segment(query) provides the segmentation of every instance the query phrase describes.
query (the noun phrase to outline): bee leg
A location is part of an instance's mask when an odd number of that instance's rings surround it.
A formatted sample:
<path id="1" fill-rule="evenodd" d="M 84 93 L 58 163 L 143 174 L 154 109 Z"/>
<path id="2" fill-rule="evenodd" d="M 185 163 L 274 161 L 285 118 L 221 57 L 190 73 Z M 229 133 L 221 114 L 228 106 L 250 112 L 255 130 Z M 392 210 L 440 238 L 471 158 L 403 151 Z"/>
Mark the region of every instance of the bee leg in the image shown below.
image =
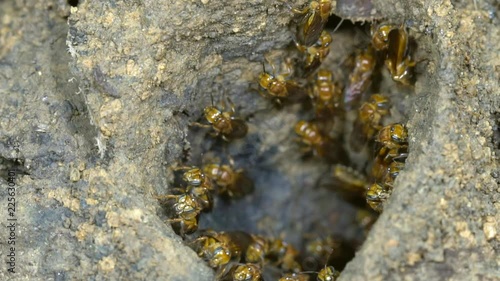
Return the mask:
<path id="1" fill-rule="evenodd" d="M 175 199 L 179 197 L 179 195 L 174 195 L 171 194 L 167 195 L 158 195 L 152 196 L 156 199 L 160 200 L 164 200 Z"/>
<path id="2" fill-rule="evenodd" d="M 212 126 L 213 125 L 204 124 L 197 122 L 192 122 L 188 125 L 191 126 L 192 126 L 204 128 L 211 128 Z"/>

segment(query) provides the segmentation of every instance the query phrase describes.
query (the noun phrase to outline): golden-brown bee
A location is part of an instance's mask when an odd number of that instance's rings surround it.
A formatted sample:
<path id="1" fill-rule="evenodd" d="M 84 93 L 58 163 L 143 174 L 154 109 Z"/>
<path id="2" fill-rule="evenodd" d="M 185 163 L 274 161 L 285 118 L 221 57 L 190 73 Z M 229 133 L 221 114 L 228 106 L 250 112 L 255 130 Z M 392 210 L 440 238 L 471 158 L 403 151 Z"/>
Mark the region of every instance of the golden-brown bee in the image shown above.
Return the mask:
<path id="1" fill-rule="evenodd" d="M 316 117 L 319 119 L 330 118 L 335 115 L 339 115 L 342 107 L 342 90 L 340 86 L 334 83 L 331 71 L 324 69 L 320 69 L 317 74 L 315 83 L 312 91 L 310 95 L 313 101 L 316 113 Z"/>
<path id="2" fill-rule="evenodd" d="M 317 1 L 311 1 L 307 7 L 301 10 L 299 9 L 293 8 L 292 11 L 297 14 L 301 15 L 301 19 L 297 26 L 296 37 L 296 41 L 301 45 L 308 46 L 312 46 L 316 42 L 317 42 L 329 18 L 332 7 L 332 0 L 319 0 Z"/>
<path id="3" fill-rule="evenodd" d="M 387 49 L 389 44 L 389 34 L 392 30 L 397 28 L 396 26 L 389 24 L 381 24 L 377 25 L 373 24 L 371 28 L 372 42 L 372 46 L 378 51 L 383 51 Z"/>
<path id="4" fill-rule="evenodd" d="M 366 195 L 366 199 L 369 206 L 374 210 L 378 212 L 382 212 L 383 210 L 383 205 L 385 202 L 390 196 L 392 192 L 392 188 L 380 183 L 375 183 L 371 185 L 367 191 Z"/>
<path id="5" fill-rule="evenodd" d="M 408 145 L 408 132 L 405 126 L 399 123 L 395 123 L 384 127 L 379 131 L 377 136 L 375 140 L 383 146 L 389 149 L 404 147 Z"/>
<path id="6" fill-rule="evenodd" d="M 204 174 L 200 168 L 194 167 L 179 167 L 174 170 L 188 170 L 183 173 L 183 179 L 188 185 L 185 189 L 181 188 L 174 188 L 171 190 L 183 192 L 189 194 L 196 200 L 203 211 L 211 211 L 213 204 L 213 200 L 212 195 L 214 191 L 214 188 L 210 179 Z M 166 196 L 160 196 L 157 198 L 164 199 L 168 199 L 168 195 Z"/>
<path id="7" fill-rule="evenodd" d="M 388 98 L 379 94 L 373 94 L 368 101 L 362 104 L 358 111 L 358 115 L 355 121 L 353 130 L 351 136 L 351 146 L 354 151 L 360 151 L 364 144 L 366 144 L 382 127 L 382 118 L 389 114 L 390 103 Z"/>
<path id="8" fill-rule="evenodd" d="M 355 56 L 354 61 L 354 68 L 350 74 L 348 80 L 348 84 L 345 89 L 344 102 L 349 109 L 358 102 L 364 92 L 367 90 L 371 83 L 372 74 L 376 65 L 376 61 L 373 48 L 370 46 L 364 50 L 365 51 L 360 52 Z"/>
<path id="9" fill-rule="evenodd" d="M 323 135 L 317 125 L 311 122 L 301 120 L 296 124 L 295 129 L 296 134 L 300 137 L 302 142 L 306 145 L 306 150 L 312 150 L 313 154 L 322 157 L 326 156 L 329 151 L 327 150 L 330 145 L 332 141 L 328 136 Z"/>
<path id="10" fill-rule="evenodd" d="M 269 241 L 263 237 L 262 237 L 258 235 L 250 234 L 252 240 L 248 246 L 245 252 L 245 262 L 257 264 L 263 264 L 265 259 L 266 254 L 269 252 Z"/>
<path id="11" fill-rule="evenodd" d="M 224 281 L 263 281 L 262 275 L 262 271 L 261 267 L 255 264 L 249 263 L 244 264 L 235 264 L 231 266 L 231 267 L 225 275 L 226 276 L 221 278 L 217 280 Z"/>
<path id="12" fill-rule="evenodd" d="M 288 78 L 293 73 L 291 60 L 287 59 L 285 60 L 284 65 L 285 72 L 276 76 L 276 72 L 274 64 L 273 65 L 267 57 L 265 58 L 271 66 L 273 70 L 272 74 L 267 72 L 263 64 L 263 72 L 258 76 L 259 85 L 267 91 L 267 96 L 276 99 L 277 101 L 281 101 L 281 99 L 298 100 L 304 97 L 306 93 L 304 89 L 299 83 L 294 80 Z"/>
<path id="13" fill-rule="evenodd" d="M 195 248 L 199 256 L 206 260 L 211 267 L 220 269 L 230 262 L 239 262 L 251 241 L 251 238 L 249 234 L 240 231 L 222 232 L 217 232 L 210 230 L 206 230 L 203 235 L 194 240 Z"/>
<path id="14" fill-rule="evenodd" d="M 340 272 L 336 270 L 335 269 L 333 266 L 326 266 L 318 272 L 317 280 L 320 281 L 335 281 L 340 276 Z"/>
<path id="15" fill-rule="evenodd" d="M 390 166 L 392 162 L 397 162 L 399 163 L 404 162 L 408 154 L 408 149 L 407 145 L 399 147 L 390 149 L 386 147 L 381 147 L 377 155 L 373 164 L 371 174 L 372 178 L 376 181 L 381 181 L 385 175 L 389 166 Z"/>
<path id="16" fill-rule="evenodd" d="M 306 274 L 302 273 L 289 273 L 284 275 L 278 280 L 281 281 L 308 281 L 310 280 L 310 276 Z"/>
<path id="17" fill-rule="evenodd" d="M 330 45 L 332 42 L 332 38 L 329 32 L 325 31 L 322 31 L 321 35 L 317 42 L 313 45 L 309 47 L 303 46 L 297 43 L 296 44 L 299 51 L 305 54 L 304 69 L 303 76 L 307 77 L 313 73 L 321 64 L 330 52 Z"/>
<path id="18" fill-rule="evenodd" d="M 300 264 L 298 261 L 299 251 L 289 244 L 283 240 L 279 238 L 269 239 L 269 246 L 268 251 L 266 255 L 266 259 L 270 260 L 273 264 L 279 267 L 286 272 L 300 272 L 302 269 Z"/>
<path id="19" fill-rule="evenodd" d="M 204 116 L 210 125 L 203 124 L 195 122 L 190 124 L 192 125 L 205 128 L 213 128 L 215 132 L 214 135 L 217 136 L 221 136 L 226 141 L 230 141 L 236 139 L 240 139 L 246 136 L 248 131 L 248 127 L 245 121 L 239 118 L 234 117 L 233 115 L 235 112 L 234 105 L 228 100 L 231 108 L 231 112 L 218 110 L 218 108 L 212 105 L 204 108 Z"/>
<path id="20" fill-rule="evenodd" d="M 253 191 L 254 187 L 252 180 L 248 178 L 242 169 L 234 170 L 233 164 L 229 165 L 213 164 L 208 164 L 203 166 L 203 171 L 215 184 L 218 187 L 217 192 L 222 195 L 231 198 L 239 198 L 245 196 Z"/>
<path id="21" fill-rule="evenodd" d="M 168 221 L 171 223 L 178 223 L 179 227 L 178 233 L 182 236 L 186 234 L 190 234 L 196 231 L 198 227 L 198 220 L 199 216 L 203 209 L 200 204 L 198 199 L 188 193 L 178 195 L 169 195 L 157 196 L 158 199 L 167 200 L 176 200 L 172 207 L 177 217 L 178 218 L 170 218 Z"/>
<path id="22" fill-rule="evenodd" d="M 329 259 L 334 255 L 338 255 L 341 247 L 341 242 L 337 239 L 332 236 L 328 236 L 324 238 L 318 237 L 310 241 L 305 244 L 305 253 L 307 257 L 306 259 L 312 262 L 317 265 L 327 264 Z"/>
<path id="23" fill-rule="evenodd" d="M 301 120 L 296 124 L 294 129 L 296 133 L 300 138 L 300 141 L 305 145 L 303 150 L 306 152 L 312 152 L 313 155 L 323 158 L 329 162 L 334 163 L 344 163 L 347 156 L 345 152 L 341 146 L 335 144 L 335 140 L 330 137 L 322 132 L 316 123 Z"/>
<path id="24" fill-rule="evenodd" d="M 385 63 L 394 81 L 407 85 L 411 84 L 411 82 L 413 67 L 417 64 L 411 58 L 410 54 L 409 41 L 409 37 L 405 27 L 401 27 L 396 29 L 391 30 L 388 35 L 388 48 L 387 57 Z"/>

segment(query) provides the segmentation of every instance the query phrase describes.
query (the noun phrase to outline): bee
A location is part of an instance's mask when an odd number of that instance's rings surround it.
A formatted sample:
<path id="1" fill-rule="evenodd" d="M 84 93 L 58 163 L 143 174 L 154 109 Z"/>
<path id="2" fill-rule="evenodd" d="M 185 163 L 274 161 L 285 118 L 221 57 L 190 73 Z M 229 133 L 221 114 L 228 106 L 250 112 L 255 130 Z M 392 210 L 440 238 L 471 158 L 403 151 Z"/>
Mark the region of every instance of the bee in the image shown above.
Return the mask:
<path id="1" fill-rule="evenodd" d="M 356 103 L 360 99 L 362 94 L 367 90 L 371 83 L 372 74 L 374 70 L 376 63 L 373 47 L 370 46 L 364 50 L 365 51 L 360 52 L 355 56 L 354 61 L 354 67 L 348 78 L 348 84 L 344 91 L 344 103 L 348 105 L 348 109 L 352 108 L 352 105 Z"/>
<path id="2" fill-rule="evenodd" d="M 369 206 L 374 210 L 378 212 L 382 212 L 383 210 L 383 205 L 385 202 L 390 196 L 392 192 L 392 189 L 385 185 L 380 183 L 373 183 L 368 189 L 366 195 L 366 199 Z"/>
<path id="3" fill-rule="evenodd" d="M 204 107 L 204 116 L 206 120 L 211 124 L 209 125 L 195 122 L 191 123 L 192 126 L 196 126 L 206 128 L 213 128 L 214 132 L 214 136 L 221 136 L 225 141 L 229 141 L 245 137 L 248 131 L 248 126 L 244 120 L 239 118 L 234 117 L 235 110 L 234 106 L 228 98 L 228 102 L 230 105 L 231 109 L 230 113 L 229 111 L 220 110 L 213 105 L 213 99 L 212 102 L 212 106 Z M 224 103 L 224 108 L 226 107 Z"/>
<path id="4" fill-rule="evenodd" d="M 272 64 L 266 56 L 266 61 L 270 64 L 273 70 L 272 74 L 267 72 L 263 63 L 263 72 L 261 72 L 258 78 L 259 82 L 259 85 L 267 91 L 267 95 L 265 94 L 263 95 L 276 99 L 279 103 L 283 99 L 289 99 L 296 100 L 300 99 L 305 96 L 305 92 L 302 86 L 297 82 L 293 80 L 288 78 L 293 73 L 292 66 L 292 61 L 289 59 L 285 59 L 284 66 L 285 72 L 276 76 L 276 72 L 274 64 Z"/>
<path id="5" fill-rule="evenodd" d="M 310 76 L 321 64 L 330 52 L 330 45 L 332 42 L 332 38 L 329 32 L 325 31 L 322 31 L 321 35 L 318 40 L 315 44 L 309 47 L 304 46 L 297 43 L 295 44 L 299 51 L 305 54 L 305 58 L 304 65 L 305 63 L 303 76 L 306 77 Z"/>
<path id="6" fill-rule="evenodd" d="M 279 280 L 280 281 L 308 281 L 310 280 L 310 276 L 306 274 L 300 273 L 290 273 L 282 276 Z"/>
<path id="7" fill-rule="evenodd" d="M 212 210 L 213 206 L 213 199 L 212 195 L 214 192 L 214 188 L 210 179 L 205 175 L 200 168 L 194 167 L 179 167 L 174 170 L 188 170 L 183 173 L 183 179 L 188 185 L 185 189 L 181 188 L 175 188 L 171 190 L 176 191 L 180 191 L 189 194 L 196 200 L 203 211 L 208 212 Z M 165 198 L 165 196 L 162 196 L 158 198 Z"/>
<path id="8" fill-rule="evenodd" d="M 381 122 L 383 117 L 389 114 L 390 103 L 388 98 L 379 94 L 373 94 L 368 101 L 362 104 L 358 111 L 358 115 L 355 121 L 353 130 L 351 136 L 351 146 L 354 151 L 360 151 L 364 144 L 374 136 L 382 127 Z"/>
<path id="9" fill-rule="evenodd" d="M 317 280 L 320 281 L 335 281 L 340 276 L 340 272 L 336 270 L 335 269 L 333 266 L 326 266 L 318 273 Z"/>
<path id="10" fill-rule="evenodd" d="M 331 12 L 332 8 L 332 0 L 320 0 L 316 1 L 311 1 L 307 7 L 301 10 L 294 8 L 292 10 L 293 13 L 303 16 L 302 17 L 297 26 L 296 35 L 296 39 L 299 44 L 303 45 L 308 47 L 313 45 L 320 37 L 325 25 L 327 22 Z"/>
<path id="11" fill-rule="evenodd" d="M 265 258 L 266 254 L 269 252 L 269 241 L 263 237 L 262 237 L 258 235 L 250 234 L 252 240 L 248 246 L 245 253 L 245 260 L 247 263 L 262 264 L 264 263 Z"/>
<path id="12" fill-rule="evenodd" d="M 193 233 L 198 229 L 198 220 L 199 216 L 203 209 L 198 200 L 194 197 L 188 193 L 178 195 L 169 195 L 157 196 L 158 199 L 165 200 L 176 200 L 172 207 L 177 217 L 178 218 L 170 218 L 167 222 L 174 223 L 178 223 L 179 225 L 177 232 L 182 236 Z"/>
<path id="13" fill-rule="evenodd" d="M 296 124 L 294 129 L 296 134 L 300 137 L 300 141 L 305 145 L 304 148 L 305 152 L 311 151 L 314 156 L 318 156 L 324 158 L 330 162 L 343 162 L 346 158 L 345 152 L 340 146 L 336 146 L 334 140 L 328 136 L 322 133 L 320 129 L 315 123 L 301 120 Z"/>
<path id="14" fill-rule="evenodd" d="M 399 123 L 395 123 L 381 128 L 376 137 L 375 141 L 379 143 L 384 147 L 391 149 L 395 149 L 408 146 L 408 132 L 405 126 Z"/>
<path id="15" fill-rule="evenodd" d="M 302 270 L 300 263 L 297 261 L 299 256 L 299 252 L 294 247 L 283 240 L 278 238 L 269 240 L 269 249 L 265 257 L 285 271 L 291 271 L 296 273 Z"/>
<path id="16" fill-rule="evenodd" d="M 258 265 L 250 263 L 244 264 L 236 264 L 231 266 L 224 278 L 217 279 L 223 281 L 263 281 L 262 274 L 262 269 Z"/>
<path id="17" fill-rule="evenodd" d="M 320 69 L 317 74 L 316 80 L 311 93 L 310 96 L 313 101 L 316 112 L 316 117 L 320 119 L 325 118 L 331 118 L 331 116 L 338 115 L 342 107 L 342 90 L 340 86 L 333 82 L 332 72 L 328 70 L 324 69 Z"/>
<path id="18" fill-rule="evenodd" d="M 412 60 L 410 54 L 409 41 L 409 37 L 405 27 L 401 27 L 396 29 L 391 30 L 388 35 L 388 48 L 387 57 L 385 61 L 385 64 L 391 75 L 394 81 L 407 85 L 411 83 L 412 74 L 412 70 L 416 63 L 416 62 Z"/>
<path id="19" fill-rule="evenodd" d="M 330 258 L 332 254 L 337 254 L 341 247 L 340 241 L 331 236 L 324 237 L 326 238 L 317 237 L 314 239 L 307 242 L 305 246 L 305 253 L 307 256 L 306 260 L 314 261 L 314 265 L 326 264 Z"/>
<path id="20" fill-rule="evenodd" d="M 239 262 L 251 241 L 251 238 L 249 234 L 240 231 L 224 232 L 217 232 L 210 230 L 206 230 L 203 235 L 194 240 L 193 243 L 198 254 L 201 257 L 207 261 L 209 266 L 217 269 L 221 269 L 230 262 Z"/>
<path id="21" fill-rule="evenodd" d="M 380 180 L 384 177 L 389 165 L 393 162 L 397 162 L 399 163 L 404 162 L 408 154 L 408 148 L 405 144 L 405 146 L 397 147 L 398 148 L 389 149 L 386 147 L 381 147 L 378 153 L 373 164 L 371 174 L 372 178 L 376 180 Z"/>
<path id="22" fill-rule="evenodd" d="M 204 174 L 212 180 L 218 188 L 217 192 L 221 195 L 226 196 L 230 198 L 240 198 L 252 192 L 254 188 L 254 185 L 251 179 L 249 179 L 242 169 L 234 170 L 234 164 L 232 159 L 230 165 L 213 164 L 213 163 L 204 165 L 203 170 Z"/>
<path id="23" fill-rule="evenodd" d="M 389 44 L 389 34 L 392 30 L 397 28 L 396 26 L 389 24 L 381 24 L 377 25 L 372 25 L 371 29 L 372 41 L 372 45 L 376 51 L 383 51 L 387 49 Z"/>

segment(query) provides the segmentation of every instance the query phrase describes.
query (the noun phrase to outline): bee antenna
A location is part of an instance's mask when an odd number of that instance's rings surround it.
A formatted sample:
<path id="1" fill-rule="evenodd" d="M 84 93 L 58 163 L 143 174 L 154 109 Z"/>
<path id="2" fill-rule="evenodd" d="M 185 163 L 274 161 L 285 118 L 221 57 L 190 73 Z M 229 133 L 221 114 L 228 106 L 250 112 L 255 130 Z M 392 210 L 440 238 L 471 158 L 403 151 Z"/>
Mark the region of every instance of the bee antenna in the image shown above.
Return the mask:
<path id="1" fill-rule="evenodd" d="M 262 64 L 263 72 L 266 72 L 265 65 L 263 61 Z"/>
<path id="2" fill-rule="evenodd" d="M 214 94 L 210 93 L 211 101 L 211 105 L 214 106 L 214 100 L 213 95 Z"/>
<path id="3" fill-rule="evenodd" d="M 341 20 L 337 25 L 333 31 L 332 34 L 334 34 L 342 24 L 345 19 L 343 17 Z"/>

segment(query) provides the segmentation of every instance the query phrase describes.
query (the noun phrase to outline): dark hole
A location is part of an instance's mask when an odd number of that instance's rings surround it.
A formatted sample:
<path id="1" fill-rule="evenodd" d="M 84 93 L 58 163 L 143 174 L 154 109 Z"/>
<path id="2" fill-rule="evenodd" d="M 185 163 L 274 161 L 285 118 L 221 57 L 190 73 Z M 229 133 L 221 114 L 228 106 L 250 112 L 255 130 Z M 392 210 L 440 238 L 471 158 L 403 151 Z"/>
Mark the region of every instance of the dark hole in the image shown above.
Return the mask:
<path id="1" fill-rule="evenodd" d="M 79 0 L 67 0 L 67 2 L 70 6 L 75 7 L 79 4 Z"/>

